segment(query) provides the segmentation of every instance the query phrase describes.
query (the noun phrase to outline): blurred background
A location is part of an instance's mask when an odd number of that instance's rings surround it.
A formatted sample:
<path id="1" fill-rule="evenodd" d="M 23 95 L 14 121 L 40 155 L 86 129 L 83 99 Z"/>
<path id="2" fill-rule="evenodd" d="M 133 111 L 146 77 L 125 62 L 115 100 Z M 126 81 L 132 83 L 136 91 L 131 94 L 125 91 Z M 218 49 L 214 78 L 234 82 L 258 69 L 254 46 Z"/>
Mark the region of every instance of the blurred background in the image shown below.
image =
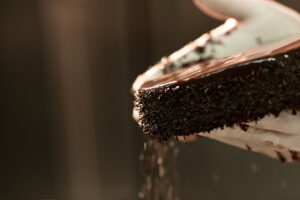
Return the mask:
<path id="1" fill-rule="evenodd" d="M 146 70 L 147 67 L 207 31 L 222 23 L 209 18 L 196 9 L 191 0 L 28 0 L 1 0 L 0 5 L 0 92 L 1 132 L 0 159 L 0 199 L 11 200 L 78 200 L 131 200 L 142 199 L 138 195 L 140 189 L 145 183 L 139 172 L 148 167 L 140 162 L 145 139 L 131 116 L 133 98 L 130 93 L 130 87 L 136 76 Z M 208 139 L 200 139 L 195 142 L 176 144 L 179 150 L 174 171 L 178 179 L 176 193 L 181 200 L 218 199 L 257 199 L 262 200 L 273 199 L 300 199 L 300 163 L 284 164 L 261 155 L 244 151 Z M 300 2 L 292 0 L 280 0 L 286 4 L 300 12 Z"/>

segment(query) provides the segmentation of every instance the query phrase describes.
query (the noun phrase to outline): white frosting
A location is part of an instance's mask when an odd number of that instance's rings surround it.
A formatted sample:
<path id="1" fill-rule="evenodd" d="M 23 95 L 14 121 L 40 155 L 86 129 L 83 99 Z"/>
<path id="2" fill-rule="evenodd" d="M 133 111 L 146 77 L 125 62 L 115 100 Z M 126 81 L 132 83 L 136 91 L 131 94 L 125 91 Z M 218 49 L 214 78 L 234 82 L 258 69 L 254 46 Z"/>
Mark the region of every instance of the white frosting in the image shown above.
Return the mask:
<path id="1" fill-rule="evenodd" d="M 193 62 L 202 58 L 208 58 L 214 55 L 204 52 L 201 54 L 195 50 L 199 47 L 204 47 L 211 50 L 212 46 L 208 48 L 208 42 L 210 38 L 215 38 L 223 36 L 226 33 L 237 27 L 238 23 L 235 19 L 229 18 L 224 24 L 220 26 L 213 30 L 209 33 L 204 34 L 200 37 L 194 41 L 184 46 L 184 47 L 167 57 L 163 57 L 161 61 L 152 67 L 144 73 L 138 76 L 133 85 L 132 88 L 133 91 L 137 91 L 145 82 L 155 79 L 164 74 L 164 69 L 171 64 L 174 66 L 174 70 L 181 68 L 185 64 Z M 209 52 L 211 51 L 206 51 Z"/>
<path id="2" fill-rule="evenodd" d="M 218 37 L 214 37 L 214 40 L 219 40 L 223 43 L 220 45 L 208 44 L 206 53 L 211 54 L 215 57 L 222 57 L 230 55 L 237 52 L 245 50 L 245 49 L 256 45 L 272 43 L 286 38 L 300 32 L 300 28 L 299 24 L 300 20 L 300 15 L 291 9 L 271 0 L 194 0 L 195 3 L 202 11 L 211 16 L 221 20 L 229 18 L 234 18 L 239 21 L 238 28 L 229 35 L 227 36 L 222 35 Z"/>
<path id="3" fill-rule="evenodd" d="M 199 133 L 199 135 L 205 137 L 209 138 L 231 145 L 244 149 L 247 149 L 251 151 L 256 152 L 262 153 L 273 158 L 279 159 L 283 158 L 285 162 L 290 162 L 294 161 L 292 152 L 300 152 L 300 135 L 291 135 L 275 131 L 262 129 L 250 126 L 247 131 L 242 130 L 239 126 L 235 126 L 232 128 L 216 129 L 208 133 Z M 279 152 L 282 157 L 279 157 Z M 299 156 L 300 159 L 300 153 Z"/>
<path id="4" fill-rule="evenodd" d="M 164 74 L 164 68 L 172 63 L 173 70 L 179 69 L 186 64 L 210 57 L 219 58 L 227 56 L 254 46 L 267 44 L 282 40 L 296 34 L 300 33 L 300 15 L 295 11 L 271 0 L 193 0 L 197 7 L 205 13 L 219 20 L 226 20 L 225 24 L 213 30 L 209 33 L 203 35 L 199 38 L 163 60 L 145 73 L 138 77 L 133 86 L 134 91 L 138 90 L 141 85 L 146 81 L 154 79 Z M 300 152 L 300 115 L 294 115 L 289 111 L 284 111 L 277 117 L 271 116 L 267 116 L 257 122 L 248 123 L 249 127 L 247 131 L 243 131 L 238 125 L 233 128 L 216 129 L 209 133 L 199 133 L 199 135 L 213 139 L 245 149 L 250 147 L 252 151 L 259 152 L 274 158 L 280 158 L 284 157 L 285 162 L 293 162 L 291 151 L 295 151 Z M 206 46 L 203 52 L 196 51 L 197 47 Z M 138 120 L 139 114 L 135 109 L 133 113 L 135 119 Z M 225 34 L 231 32 L 230 34 Z"/>

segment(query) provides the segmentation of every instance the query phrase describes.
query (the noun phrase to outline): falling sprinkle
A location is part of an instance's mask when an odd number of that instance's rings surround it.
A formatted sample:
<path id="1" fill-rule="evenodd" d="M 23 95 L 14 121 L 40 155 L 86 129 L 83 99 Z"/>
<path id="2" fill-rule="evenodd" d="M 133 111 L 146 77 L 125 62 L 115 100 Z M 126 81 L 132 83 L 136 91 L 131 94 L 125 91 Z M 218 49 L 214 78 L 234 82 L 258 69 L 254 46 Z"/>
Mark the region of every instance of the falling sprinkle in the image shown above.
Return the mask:
<path id="1" fill-rule="evenodd" d="M 219 183 L 219 176 L 218 172 L 214 172 L 213 175 L 213 179 L 214 183 L 217 183 L 215 184 Z"/>
<path id="2" fill-rule="evenodd" d="M 144 154 L 142 152 L 139 157 L 139 160 L 142 161 L 144 160 Z"/>
<path id="3" fill-rule="evenodd" d="M 255 173 L 259 171 L 260 169 L 259 165 L 255 162 L 251 162 L 250 165 L 250 170 Z"/>
<path id="4" fill-rule="evenodd" d="M 157 160 L 157 164 L 160 165 L 162 165 L 163 161 L 163 160 L 160 156 Z"/>
<path id="5" fill-rule="evenodd" d="M 287 182 L 284 180 L 282 180 L 280 184 L 280 185 L 282 189 L 286 189 L 287 187 Z"/>
<path id="6" fill-rule="evenodd" d="M 162 178 L 164 177 L 165 171 L 163 166 L 159 166 L 159 177 Z"/>
<path id="7" fill-rule="evenodd" d="M 144 199 L 144 192 L 140 191 L 138 194 L 138 198 L 140 199 Z"/>
<path id="8" fill-rule="evenodd" d="M 179 184 L 177 170 L 177 160 L 179 149 L 175 141 L 171 141 L 168 143 L 159 143 L 154 141 L 148 138 L 144 145 L 143 150 L 139 156 L 140 166 L 140 176 L 142 180 L 142 183 L 139 189 L 138 196 L 139 200 L 180 200 L 179 193 Z"/>
<path id="9" fill-rule="evenodd" d="M 175 156 L 176 155 L 179 154 L 179 148 L 175 148 L 174 151 Z"/>

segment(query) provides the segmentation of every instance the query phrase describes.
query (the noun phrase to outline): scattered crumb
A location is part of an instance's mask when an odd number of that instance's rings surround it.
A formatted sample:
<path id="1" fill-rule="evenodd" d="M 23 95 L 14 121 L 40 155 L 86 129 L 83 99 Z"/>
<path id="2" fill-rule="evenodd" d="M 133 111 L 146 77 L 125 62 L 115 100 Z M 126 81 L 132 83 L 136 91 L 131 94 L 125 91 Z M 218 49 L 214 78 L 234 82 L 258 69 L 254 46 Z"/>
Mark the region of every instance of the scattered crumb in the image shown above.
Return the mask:
<path id="1" fill-rule="evenodd" d="M 257 44 L 261 45 L 262 44 L 263 44 L 262 38 L 260 37 L 256 37 L 256 39 L 255 39 Z"/>
<path id="2" fill-rule="evenodd" d="M 218 172 L 214 172 L 213 175 L 213 179 L 214 183 L 217 183 L 215 184 L 219 183 L 219 176 Z"/>
<path id="3" fill-rule="evenodd" d="M 250 126 L 240 123 L 239 125 L 242 130 L 246 132 L 248 131 L 249 127 Z"/>
<path id="4" fill-rule="evenodd" d="M 252 149 L 249 145 L 245 144 L 245 145 L 247 149 L 247 150 L 252 151 Z"/>
<path id="5" fill-rule="evenodd" d="M 281 152 L 277 151 L 274 152 L 276 153 L 279 160 L 283 163 L 287 162 L 286 161 L 286 159 Z"/>
<path id="6" fill-rule="evenodd" d="M 160 156 L 157 160 L 157 164 L 160 165 L 163 163 L 163 160 Z"/>
<path id="7" fill-rule="evenodd" d="M 284 180 L 282 180 L 280 184 L 280 186 L 282 189 L 286 189 L 287 187 L 287 182 Z"/>
<path id="8" fill-rule="evenodd" d="M 139 156 L 139 160 L 142 161 L 144 160 L 144 154 L 142 152 Z"/>
<path id="9" fill-rule="evenodd" d="M 250 170 L 255 173 L 259 171 L 260 171 L 260 169 L 259 165 L 255 162 L 251 162 L 250 165 Z"/>

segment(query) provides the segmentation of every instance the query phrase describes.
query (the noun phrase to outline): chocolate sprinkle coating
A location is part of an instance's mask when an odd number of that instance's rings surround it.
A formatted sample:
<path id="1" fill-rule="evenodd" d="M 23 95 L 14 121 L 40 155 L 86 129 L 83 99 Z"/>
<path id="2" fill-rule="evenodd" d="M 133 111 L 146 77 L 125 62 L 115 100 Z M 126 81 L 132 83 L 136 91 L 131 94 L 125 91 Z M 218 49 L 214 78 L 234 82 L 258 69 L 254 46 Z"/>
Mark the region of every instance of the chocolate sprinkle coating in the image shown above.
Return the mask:
<path id="1" fill-rule="evenodd" d="M 200 77 L 184 82 L 177 82 L 171 85 L 143 90 L 139 90 L 135 95 L 135 105 L 139 111 L 140 117 L 139 124 L 145 134 L 160 141 L 169 139 L 170 137 L 185 136 L 201 132 L 209 132 L 216 128 L 231 127 L 235 124 L 244 123 L 250 121 L 256 121 L 267 115 L 272 114 L 276 116 L 283 110 L 288 109 L 300 109 L 300 48 L 287 53 L 272 56 L 276 61 L 265 59 L 260 62 L 253 62 L 245 63 L 234 66 L 233 73 L 226 73 L 219 77 L 217 73 L 209 76 L 213 77 L 205 81 Z"/>

